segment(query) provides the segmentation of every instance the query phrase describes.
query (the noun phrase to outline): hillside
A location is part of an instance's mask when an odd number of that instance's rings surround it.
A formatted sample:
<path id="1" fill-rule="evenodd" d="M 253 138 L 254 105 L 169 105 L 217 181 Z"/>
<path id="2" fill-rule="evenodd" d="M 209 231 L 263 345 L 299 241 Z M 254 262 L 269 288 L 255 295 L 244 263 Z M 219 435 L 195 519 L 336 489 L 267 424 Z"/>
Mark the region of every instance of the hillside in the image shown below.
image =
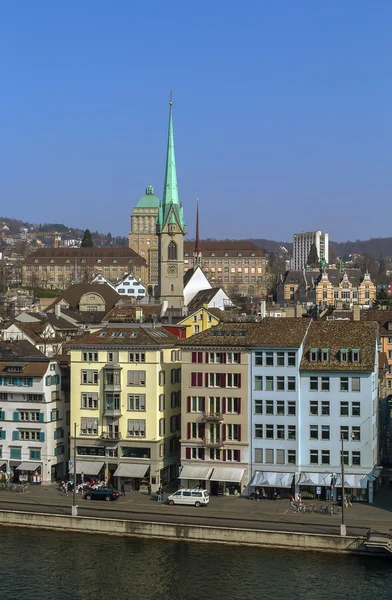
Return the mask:
<path id="1" fill-rule="evenodd" d="M 385 257 L 392 257 L 392 237 L 387 238 L 372 238 L 368 240 L 361 240 L 341 242 L 330 241 L 330 246 L 334 247 L 338 257 L 346 257 L 350 254 L 364 254 L 370 256 L 378 261 L 381 256 Z M 292 242 L 279 242 L 263 239 L 253 239 L 249 241 L 253 241 L 260 248 L 268 252 L 278 252 L 280 247 L 283 246 L 291 252 L 293 246 Z"/>

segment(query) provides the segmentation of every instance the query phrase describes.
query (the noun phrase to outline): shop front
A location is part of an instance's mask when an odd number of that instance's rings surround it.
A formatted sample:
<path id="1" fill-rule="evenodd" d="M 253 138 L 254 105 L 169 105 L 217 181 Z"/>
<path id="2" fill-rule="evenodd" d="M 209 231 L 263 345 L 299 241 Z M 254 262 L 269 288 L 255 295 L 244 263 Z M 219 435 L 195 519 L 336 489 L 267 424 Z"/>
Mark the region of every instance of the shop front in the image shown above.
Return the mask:
<path id="1" fill-rule="evenodd" d="M 20 463 L 15 467 L 14 474 L 14 481 L 22 483 L 33 483 L 37 484 L 42 482 L 42 464 L 26 461 Z"/>
<path id="2" fill-rule="evenodd" d="M 362 474 L 344 474 L 344 494 L 349 496 L 352 502 L 366 502 L 373 503 L 373 481 L 377 478 L 371 474 L 364 475 Z M 342 480 L 341 476 L 336 476 L 336 499 L 341 499 L 341 490 L 342 486 L 341 484 Z"/>
<path id="3" fill-rule="evenodd" d="M 254 492 L 259 491 L 261 497 L 278 498 L 288 498 L 292 492 L 293 478 L 294 480 L 294 473 L 265 472 L 256 471 L 250 483 L 251 491 Z"/>
<path id="4" fill-rule="evenodd" d="M 84 476 L 92 477 L 98 480 L 103 481 L 105 477 L 104 468 L 104 462 L 98 461 L 88 461 L 76 460 L 76 484 L 81 483 L 86 480 Z M 74 471 L 74 465 L 69 471 L 69 475 L 73 475 Z"/>
<path id="5" fill-rule="evenodd" d="M 209 479 L 212 473 L 213 468 L 206 466 L 200 465 L 184 465 L 181 470 L 179 477 L 181 484 L 184 488 L 193 489 L 197 488 L 206 489 L 209 491 Z"/>
<path id="6" fill-rule="evenodd" d="M 148 488 L 149 480 L 149 474 L 150 464 L 134 463 L 120 463 L 113 475 L 116 485 L 116 489 L 121 490 L 124 485 L 124 491 L 138 491 Z"/>
<path id="7" fill-rule="evenodd" d="M 342 478 L 340 474 L 332 473 L 307 473 L 300 473 L 299 486 L 303 499 L 317 499 L 324 500 L 341 501 L 342 497 L 341 492 L 342 484 L 341 486 Z M 377 478 L 373 473 L 365 474 L 345 473 L 344 478 L 344 494 L 349 496 L 352 501 L 373 503 L 373 481 Z"/>
<path id="8" fill-rule="evenodd" d="M 3 482 L 7 480 L 8 479 L 7 470 L 7 465 L 6 461 L 1 461 L 0 459 L 0 482 Z"/>
<path id="9" fill-rule="evenodd" d="M 220 468 L 214 468 L 210 480 L 210 489 L 211 495 L 220 496 L 241 496 L 241 484 L 244 473 L 244 469 L 238 468 L 218 467 Z"/>
<path id="10" fill-rule="evenodd" d="M 298 484 L 303 499 L 317 499 L 324 500 L 333 499 L 333 492 L 336 482 L 336 475 L 329 473 L 301 472 Z"/>

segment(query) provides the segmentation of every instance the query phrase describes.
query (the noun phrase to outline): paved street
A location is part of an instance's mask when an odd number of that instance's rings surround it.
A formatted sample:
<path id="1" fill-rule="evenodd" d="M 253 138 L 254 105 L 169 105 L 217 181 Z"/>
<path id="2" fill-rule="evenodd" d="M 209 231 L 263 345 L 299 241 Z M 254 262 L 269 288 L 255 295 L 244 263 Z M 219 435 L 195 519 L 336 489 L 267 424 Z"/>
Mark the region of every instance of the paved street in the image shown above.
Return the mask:
<path id="1" fill-rule="evenodd" d="M 209 506 L 197 508 L 190 506 L 171 506 L 157 503 L 154 497 L 150 497 L 138 492 L 132 492 L 114 502 L 88 501 L 77 495 L 80 516 L 103 517 L 136 520 L 229 527 L 265 529 L 330 534 L 338 534 L 342 516 L 313 513 L 293 513 L 289 508 L 289 504 L 287 500 L 253 502 L 243 498 L 221 497 L 212 497 Z M 44 485 L 42 486 L 30 486 L 30 491 L 24 494 L 0 491 L 0 509 L 71 514 L 72 493 L 67 497 L 58 489 L 57 485 Z M 392 490 L 383 489 L 378 493 L 376 505 L 356 504 L 345 510 L 348 535 L 365 535 L 367 530 L 387 532 L 392 528 Z"/>

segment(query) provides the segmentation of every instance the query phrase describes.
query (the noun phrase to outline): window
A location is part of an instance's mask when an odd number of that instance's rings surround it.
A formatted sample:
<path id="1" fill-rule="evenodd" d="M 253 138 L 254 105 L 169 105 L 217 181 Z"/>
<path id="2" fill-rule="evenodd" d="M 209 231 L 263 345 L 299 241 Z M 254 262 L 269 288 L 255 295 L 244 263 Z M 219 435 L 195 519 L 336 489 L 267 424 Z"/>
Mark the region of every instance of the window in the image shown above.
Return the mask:
<path id="1" fill-rule="evenodd" d="M 296 426 L 294 425 L 290 425 L 288 426 L 287 427 L 287 439 L 290 440 L 296 440 Z"/>
<path id="2" fill-rule="evenodd" d="M 348 349 L 344 348 L 343 348 L 341 349 L 340 350 L 340 361 L 343 362 L 348 362 Z"/>
<path id="3" fill-rule="evenodd" d="M 276 435 L 277 439 L 284 439 L 285 437 L 285 426 L 283 425 L 277 425 L 276 428 Z"/>
<path id="4" fill-rule="evenodd" d="M 313 415 L 318 415 L 318 401 L 310 401 L 310 414 Z"/>
<path id="5" fill-rule="evenodd" d="M 317 440 L 318 440 L 318 425 L 310 425 L 310 433 L 309 435 L 310 439 Z"/>
<path id="6" fill-rule="evenodd" d="M 287 460 L 288 464 L 296 464 L 296 451 L 294 450 L 288 450 L 287 453 Z"/>
<path id="7" fill-rule="evenodd" d="M 146 371 L 128 371 L 127 375 L 128 379 L 127 383 L 129 387 L 130 386 L 145 386 L 146 384 Z"/>
<path id="8" fill-rule="evenodd" d="M 10 459 L 20 460 L 21 458 L 21 448 L 12 448 L 11 446 L 10 451 Z"/>
<path id="9" fill-rule="evenodd" d="M 128 395 L 128 410 L 131 411 L 145 411 L 146 409 L 146 395 L 142 394 L 143 395 Z"/>
<path id="10" fill-rule="evenodd" d="M 311 348 L 309 352 L 310 363 L 311 362 L 316 362 L 318 358 L 318 349 L 314 348 Z"/>
<path id="11" fill-rule="evenodd" d="M 263 401 L 261 400 L 255 400 L 255 414 L 259 414 L 262 415 L 263 413 Z"/>
<path id="12" fill-rule="evenodd" d="M 161 418 L 160 420 L 159 418 L 159 434 L 160 436 L 164 436 L 165 434 L 165 418 Z"/>
<path id="13" fill-rule="evenodd" d="M 284 366 L 285 363 L 284 358 L 285 353 L 280 351 L 281 352 L 277 352 L 276 357 L 276 366 L 280 367 Z"/>
<path id="14" fill-rule="evenodd" d="M 296 405 L 295 401 L 288 401 L 287 404 L 287 415 L 290 416 L 295 416 L 296 414 Z"/>
<path id="15" fill-rule="evenodd" d="M 270 351 L 266 352 L 266 366 L 274 366 L 274 353 Z"/>
<path id="16" fill-rule="evenodd" d="M 285 402 L 283 401 L 277 401 L 276 404 L 276 414 L 281 416 L 285 414 Z"/>
<path id="17" fill-rule="evenodd" d="M 202 387 L 203 385 L 203 373 L 199 372 L 192 372 L 191 375 L 191 386 L 194 387 Z"/>
<path id="18" fill-rule="evenodd" d="M 360 378 L 358 377 L 352 377 L 352 392 L 360 392 Z"/>
<path id="19" fill-rule="evenodd" d="M 352 454 L 352 465 L 355 466 L 360 466 L 361 462 L 361 455 L 360 451 L 353 451 Z"/>
<path id="20" fill-rule="evenodd" d="M 107 357 L 107 361 L 110 362 L 118 362 L 119 358 L 119 353 L 117 352 L 108 352 Z"/>
<path id="21" fill-rule="evenodd" d="M 281 449 L 277 449 L 276 452 L 276 464 L 285 464 L 285 450 Z"/>
<path id="22" fill-rule="evenodd" d="M 171 241 L 168 246 L 168 260 L 171 261 L 176 261 L 177 259 L 177 246 L 174 241 Z"/>
<path id="23" fill-rule="evenodd" d="M 310 377 L 310 390 L 313 391 L 317 391 L 318 389 L 318 377 Z"/>
<path id="24" fill-rule="evenodd" d="M 340 429 L 340 439 L 347 440 L 349 439 L 349 427 L 347 426 L 341 426 Z"/>
<path id="25" fill-rule="evenodd" d="M 266 425 L 265 428 L 265 435 L 266 439 L 273 439 L 274 437 L 274 426 L 272 425 Z"/>
<path id="26" fill-rule="evenodd" d="M 319 460 L 319 454 L 318 450 L 310 450 L 310 464 L 318 464 Z"/>
<path id="27" fill-rule="evenodd" d="M 255 438 L 258 439 L 262 439 L 263 437 L 263 425 L 261 424 L 256 424 L 255 427 Z"/>
<path id="28" fill-rule="evenodd" d="M 290 366 L 295 367 L 296 365 L 296 352 L 292 351 L 291 351 L 286 355 L 288 356 L 287 361 L 287 366 Z"/>
<path id="29" fill-rule="evenodd" d="M 322 425 L 321 428 L 321 439 L 324 440 L 330 440 L 330 426 L 324 425 Z"/>
<path id="30" fill-rule="evenodd" d="M 82 361 L 85 362 L 97 362 L 98 360 L 98 352 L 83 352 L 82 355 Z"/>
<path id="31" fill-rule="evenodd" d="M 236 373 L 228 373 L 227 376 L 227 387 L 236 388 L 240 388 L 241 386 L 241 378 L 240 374 Z"/>
<path id="32" fill-rule="evenodd" d="M 353 441 L 359 441 L 361 440 L 360 427 L 361 426 L 353 426 L 352 429 L 352 434 L 351 436 Z"/>
<path id="33" fill-rule="evenodd" d="M 92 418 L 88 418 L 82 417 L 81 419 L 81 423 L 80 430 L 83 435 L 97 435 L 98 431 L 98 419 Z"/>
<path id="34" fill-rule="evenodd" d="M 347 402 L 340 402 L 340 416 L 349 416 L 349 403 Z"/>
<path id="35" fill-rule="evenodd" d="M 165 410 L 165 394 L 160 394 L 159 397 L 159 411 L 161 412 Z"/>
<path id="36" fill-rule="evenodd" d="M 192 363 L 202 363 L 203 361 L 203 353 L 201 352 L 192 352 Z"/>
<path id="37" fill-rule="evenodd" d="M 321 361 L 324 362 L 328 362 L 329 360 L 329 349 L 323 348 L 321 351 Z"/>
<path id="38" fill-rule="evenodd" d="M 352 416 L 360 416 L 360 402 L 352 402 Z"/>
<path id="39" fill-rule="evenodd" d="M 255 448 L 254 461 L 254 462 L 258 463 L 262 463 L 263 461 L 263 449 L 257 448 L 256 450 Z"/>
<path id="40" fill-rule="evenodd" d="M 145 353 L 138 353 L 140 352 L 135 353 L 131 352 L 133 353 L 129 353 L 129 362 L 145 362 Z"/>
<path id="41" fill-rule="evenodd" d="M 30 460 L 41 460 L 41 450 L 39 449 L 30 449 Z"/>
<path id="42" fill-rule="evenodd" d="M 165 385 L 165 372 L 161 370 L 159 373 L 159 385 L 161 386 Z"/>
<path id="43" fill-rule="evenodd" d="M 271 376 L 266 376 L 266 391 L 273 391 L 274 389 L 274 378 Z"/>
<path id="44" fill-rule="evenodd" d="M 349 452 L 347 451 L 343 451 L 343 464 L 345 465 L 349 465 Z"/>
<path id="45" fill-rule="evenodd" d="M 82 393 L 81 396 L 81 408 L 84 409 L 97 409 L 98 407 L 98 393 Z"/>
<path id="46" fill-rule="evenodd" d="M 256 351 L 255 354 L 255 365 L 258 366 L 262 366 L 263 364 L 263 352 L 259 351 Z"/>
<path id="47" fill-rule="evenodd" d="M 83 370 L 81 373 L 82 379 L 81 383 L 84 384 L 98 384 L 98 371 L 87 370 Z"/>
<path id="48" fill-rule="evenodd" d="M 274 402 L 271 400 L 266 400 L 265 403 L 265 411 L 266 415 L 273 415 L 274 413 Z"/>
<path id="49" fill-rule="evenodd" d="M 129 419 L 128 422 L 128 436 L 131 437 L 145 437 L 146 433 L 145 425 L 146 421 L 145 420 L 141 420 Z"/>
<path id="50" fill-rule="evenodd" d="M 274 462 L 274 450 L 272 449 L 266 449 L 265 452 L 265 463 L 268 464 L 273 464 Z"/>
<path id="51" fill-rule="evenodd" d="M 277 391 L 284 391 L 285 389 L 285 378 L 282 376 L 278 376 L 276 379 L 276 387 Z"/>
<path id="52" fill-rule="evenodd" d="M 358 349 L 352 349 L 351 354 L 352 358 L 352 362 L 358 363 L 360 360 L 360 350 Z"/>
<path id="53" fill-rule="evenodd" d="M 330 414 L 330 402 L 328 401 L 322 401 L 321 404 L 321 415 L 324 416 L 329 416 Z"/>
<path id="54" fill-rule="evenodd" d="M 290 375 L 287 379 L 287 391 L 296 391 L 296 378 L 294 377 L 290 377 Z"/>
<path id="55" fill-rule="evenodd" d="M 330 463 L 330 451 L 328 450 L 322 450 L 321 453 L 321 463 L 324 465 L 329 465 Z"/>
<path id="56" fill-rule="evenodd" d="M 194 396 L 191 398 L 190 407 L 190 411 L 187 412 L 203 412 L 205 409 L 205 398 L 203 397 L 198 397 Z"/>
<path id="57" fill-rule="evenodd" d="M 328 377 L 321 377 L 321 390 L 324 391 L 329 391 L 330 389 L 330 378 Z"/>
<path id="58" fill-rule="evenodd" d="M 340 391 L 347 392 L 345 391 L 349 391 L 349 382 L 348 377 L 341 377 L 340 380 Z"/>
<path id="59" fill-rule="evenodd" d="M 261 376 L 255 376 L 255 390 L 258 391 L 262 391 L 263 389 L 263 377 Z"/>

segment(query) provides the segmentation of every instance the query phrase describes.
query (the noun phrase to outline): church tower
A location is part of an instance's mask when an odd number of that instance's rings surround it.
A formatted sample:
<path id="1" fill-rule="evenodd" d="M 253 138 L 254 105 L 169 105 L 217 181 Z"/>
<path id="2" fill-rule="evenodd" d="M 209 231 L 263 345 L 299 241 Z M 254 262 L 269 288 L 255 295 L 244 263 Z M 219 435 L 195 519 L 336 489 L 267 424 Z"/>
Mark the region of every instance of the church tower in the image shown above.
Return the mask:
<path id="1" fill-rule="evenodd" d="M 159 274 L 159 295 L 162 302 L 166 301 L 168 310 L 176 313 L 182 315 L 184 305 L 183 284 L 184 269 L 183 252 L 185 229 L 182 204 L 179 199 L 175 159 L 173 125 L 172 110 L 172 102 L 170 97 L 168 141 L 164 189 L 162 202 L 159 207 L 157 223 Z"/>

